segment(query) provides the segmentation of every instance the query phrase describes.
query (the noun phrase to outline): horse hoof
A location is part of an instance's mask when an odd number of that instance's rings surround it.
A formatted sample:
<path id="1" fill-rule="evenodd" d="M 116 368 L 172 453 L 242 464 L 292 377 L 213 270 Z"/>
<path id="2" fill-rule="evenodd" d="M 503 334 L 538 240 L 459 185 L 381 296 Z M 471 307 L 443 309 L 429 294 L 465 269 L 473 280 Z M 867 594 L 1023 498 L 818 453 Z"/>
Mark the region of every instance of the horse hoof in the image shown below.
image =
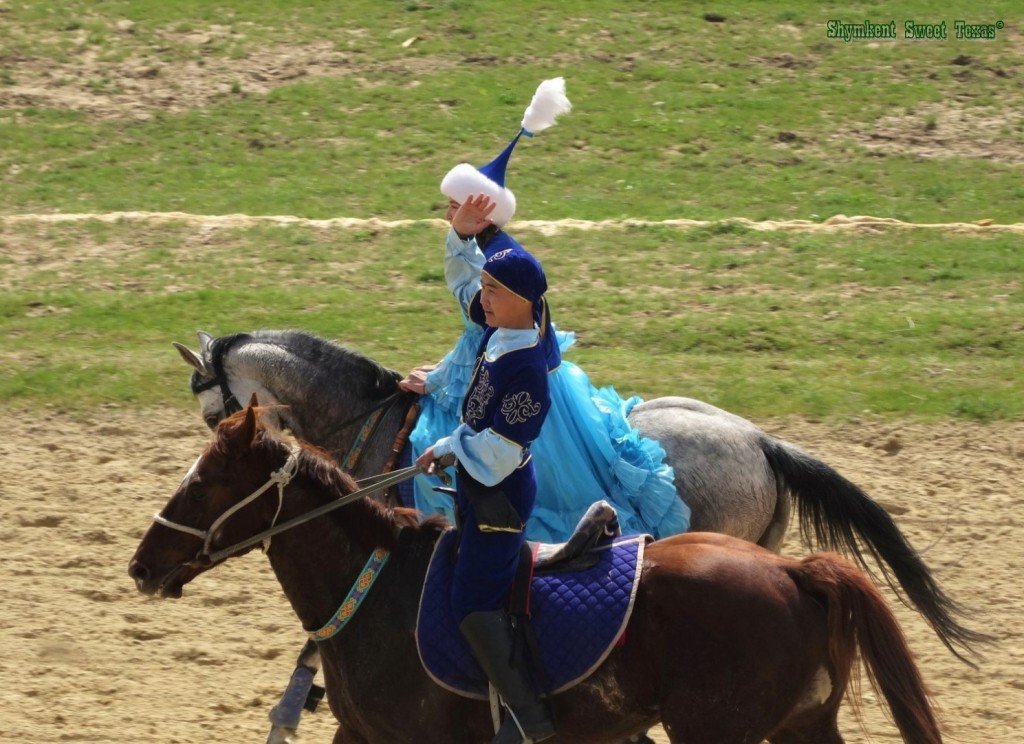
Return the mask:
<path id="1" fill-rule="evenodd" d="M 266 744 L 293 744 L 297 741 L 295 729 L 291 729 L 273 726 L 266 740 Z"/>

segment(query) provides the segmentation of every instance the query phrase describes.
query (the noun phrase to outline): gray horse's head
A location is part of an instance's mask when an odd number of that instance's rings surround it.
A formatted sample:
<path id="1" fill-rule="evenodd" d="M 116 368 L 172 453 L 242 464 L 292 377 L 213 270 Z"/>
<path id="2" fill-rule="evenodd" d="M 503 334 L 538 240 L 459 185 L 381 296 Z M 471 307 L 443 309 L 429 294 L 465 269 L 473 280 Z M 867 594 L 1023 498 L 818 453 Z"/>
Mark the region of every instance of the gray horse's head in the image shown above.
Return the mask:
<path id="1" fill-rule="evenodd" d="M 203 419 L 211 430 L 215 428 L 219 422 L 241 408 L 236 397 L 229 386 L 226 372 L 223 366 L 223 356 L 231 345 L 244 334 L 216 338 L 201 329 L 197 334 L 200 346 L 198 353 L 180 343 L 172 342 L 184 361 L 194 369 L 190 379 L 190 387 L 199 402 Z M 254 393 L 263 401 L 270 401 L 274 398 L 267 390 L 250 383 L 246 383 L 248 398 Z"/>
<path id="2" fill-rule="evenodd" d="M 347 426 L 350 417 L 396 391 L 402 375 L 357 352 L 304 331 L 265 329 L 216 337 L 201 330 L 197 334 L 200 346 L 198 353 L 179 343 L 173 344 L 182 358 L 192 369 L 190 387 L 199 402 L 204 421 L 213 430 L 221 420 L 242 408 L 242 403 L 256 394 L 275 428 L 289 430 L 332 451 L 327 440 L 339 434 L 339 427 Z"/>

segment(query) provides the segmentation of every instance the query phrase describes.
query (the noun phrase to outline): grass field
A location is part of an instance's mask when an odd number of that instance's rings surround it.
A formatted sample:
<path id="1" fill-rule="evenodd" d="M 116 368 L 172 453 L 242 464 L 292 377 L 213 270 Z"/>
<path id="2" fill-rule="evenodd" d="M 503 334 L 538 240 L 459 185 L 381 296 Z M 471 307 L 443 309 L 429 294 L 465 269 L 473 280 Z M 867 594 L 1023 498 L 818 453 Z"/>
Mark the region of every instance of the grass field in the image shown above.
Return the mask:
<path id="1" fill-rule="evenodd" d="M 994 40 L 953 39 L 955 15 L 910 1 L 893 11 L 874 4 L 728 2 L 687 12 L 672 2 L 469 3 L 125 2 L 4 3 L 0 8 L 0 214 L 138 211 L 424 220 L 440 217 L 439 177 L 459 159 L 483 165 L 510 139 L 538 81 L 564 74 L 575 109 L 557 127 L 518 147 L 508 174 L 524 220 L 695 218 L 722 222 L 691 230 L 652 226 L 547 235 L 511 229 L 542 257 L 552 277 L 551 301 L 562 325 L 580 335 L 572 359 L 623 394 L 689 394 L 754 418 L 767 415 L 1016 418 L 1024 413 L 1021 236 L 890 230 L 823 234 L 750 231 L 731 218 L 824 220 L 834 214 L 871 214 L 915 222 L 1022 222 L 1024 143 L 1024 43 L 1014 2 L 973 4 L 969 21 L 1002 25 Z M 440 274 L 442 226 L 421 223 L 390 230 L 265 225 L 215 229 L 188 223 L 56 223 L 0 222 L 0 400 L 29 409 L 48 404 L 85 413 L 101 405 L 190 405 L 184 368 L 169 342 L 192 342 L 196 328 L 222 333 L 261 327 L 302 327 L 343 341 L 398 369 L 438 358 L 460 330 Z M 849 22 L 946 22 L 950 39 L 870 41 L 827 38 L 826 23 L 834 18 Z"/>

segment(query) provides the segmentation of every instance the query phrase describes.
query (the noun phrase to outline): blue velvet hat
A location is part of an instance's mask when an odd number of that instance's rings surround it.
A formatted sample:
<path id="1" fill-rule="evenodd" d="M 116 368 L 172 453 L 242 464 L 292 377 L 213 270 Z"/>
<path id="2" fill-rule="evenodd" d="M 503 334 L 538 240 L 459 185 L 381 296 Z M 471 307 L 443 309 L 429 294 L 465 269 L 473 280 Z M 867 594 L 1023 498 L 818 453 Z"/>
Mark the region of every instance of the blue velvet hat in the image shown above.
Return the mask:
<path id="1" fill-rule="evenodd" d="M 482 270 L 505 288 L 526 301 L 536 303 L 542 298 L 547 289 L 546 277 L 540 262 L 506 234 L 507 239 L 503 241 L 504 246 L 490 254 L 484 265 Z"/>
<path id="2" fill-rule="evenodd" d="M 548 368 L 551 372 L 559 366 L 561 359 L 559 348 L 550 319 L 549 309 L 544 295 L 548 287 L 545 273 L 539 261 L 524 249 L 506 233 L 502 232 L 498 249 L 489 254 L 482 271 L 515 295 L 531 303 L 533 320 L 539 329 L 547 358 Z"/>

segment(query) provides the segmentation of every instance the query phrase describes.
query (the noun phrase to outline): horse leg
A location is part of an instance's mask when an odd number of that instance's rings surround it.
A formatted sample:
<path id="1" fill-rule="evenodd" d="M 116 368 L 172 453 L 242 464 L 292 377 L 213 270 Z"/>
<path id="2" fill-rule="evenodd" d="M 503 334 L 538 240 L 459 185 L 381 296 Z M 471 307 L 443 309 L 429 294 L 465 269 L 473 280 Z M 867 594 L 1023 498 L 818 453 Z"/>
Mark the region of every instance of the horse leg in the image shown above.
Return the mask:
<path id="1" fill-rule="evenodd" d="M 272 726 L 265 744 L 287 744 L 293 741 L 300 722 L 303 709 L 313 710 L 320 697 L 312 694 L 314 687 L 313 680 L 320 666 L 319 650 L 315 642 L 307 640 L 296 660 L 296 666 L 288 685 L 280 700 L 270 712 L 269 716 Z M 310 702 L 313 698 L 312 708 Z"/>
<path id="2" fill-rule="evenodd" d="M 765 739 L 765 732 L 753 732 L 740 717 L 733 717 L 729 720 L 720 720 L 710 724 L 705 720 L 699 728 L 695 729 L 691 720 L 684 724 L 681 717 L 678 725 L 673 724 L 673 715 L 668 714 L 663 717 L 662 724 L 670 744 L 691 744 L 695 742 L 714 742 L 714 744 L 761 744 Z M 813 742 L 815 744 L 833 744 L 829 741 L 822 740 Z M 696 701 L 690 700 L 686 704 L 692 707 Z M 812 743 L 801 740 L 801 744 L 812 744 Z M 692 714 L 684 717 L 692 720 Z M 773 739 L 771 744 L 776 744 Z"/>
<path id="3" fill-rule="evenodd" d="M 779 729 L 768 737 L 768 741 L 772 744 L 846 744 L 839 731 L 834 710 L 829 721 L 829 716 L 823 716 L 816 721 L 798 726 Z"/>
<path id="4" fill-rule="evenodd" d="M 758 540 L 757 544 L 775 553 L 780 553 L 792 512 L 792 499 L 789 490 L 780 482 L 776 486 L 775 508 L 771 520 Z"/>
<path id="5" fill-rule="evenodd" d="M 657 744 L 654 740 L 648 736 L 648 731 L 640 734 L 635 735 L 621 744 Z"/>
<path id="6" fill-rule="evenodd" d="M 839 731 L 838 724 L 839 707 L 844 698 L 842 694 L 836 695 L 831 688 L 832 673 L 822 668 L 804 694 L 802 702 L 797 705 L 795 711 L 766 739 L 772 744 L 844 744 L 844 740 Z"/>
<path id="7" fill-rule="evenodd" d="M 339 725 L 332 740 L 332 744 L 370 744 L 369 740 L 363 737 L 345 730 L 344 727 Z"/>

